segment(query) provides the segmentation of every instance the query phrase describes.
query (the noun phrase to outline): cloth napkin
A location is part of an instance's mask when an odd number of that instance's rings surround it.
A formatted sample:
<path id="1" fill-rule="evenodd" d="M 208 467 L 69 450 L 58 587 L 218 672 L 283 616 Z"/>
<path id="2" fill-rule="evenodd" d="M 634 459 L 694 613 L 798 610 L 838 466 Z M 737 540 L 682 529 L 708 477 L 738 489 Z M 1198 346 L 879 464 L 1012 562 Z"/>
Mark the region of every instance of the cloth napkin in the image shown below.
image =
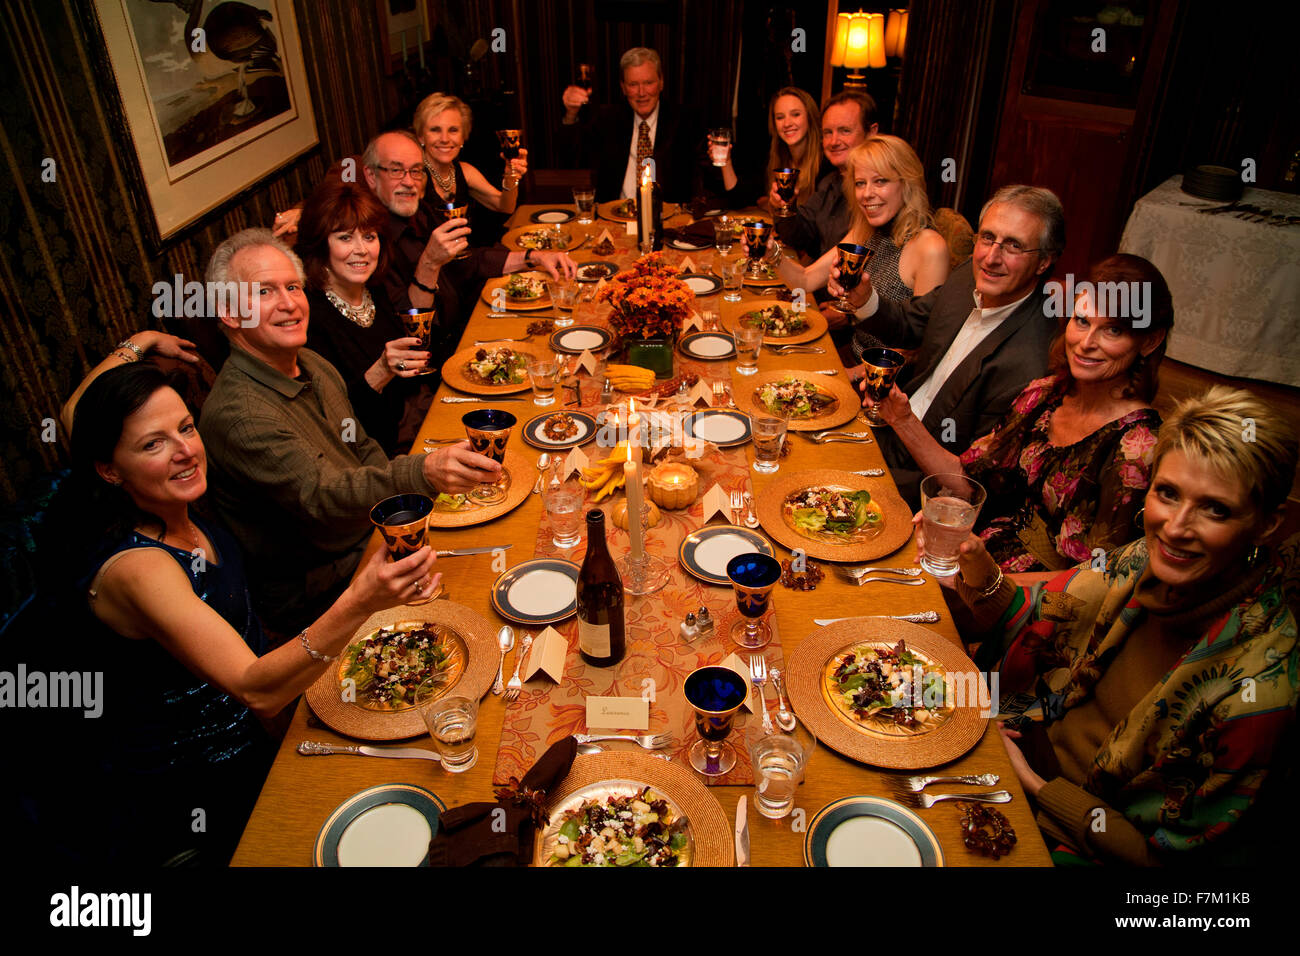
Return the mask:
<path id="1" fill-rule="evenodd" d="M 567 775 L 577 752 L 577 740 L 570 736 L 552 745 L 525 775 L 522 781 L 512 780 L 510 786 L 496 790 L 498 802 L 479 802 L 449 809 L 440 815 L 437 833 L 430 842 L 429 859 L 430 866 L 528 866 L 532 861 L 536 828 L 544 824 L 545 794 Z"/>
<path id="2" fill-rule="evenodd" d="M 693 222 L 686 226 L 678 229 L 664 229 L 664 235 L 666 239 L 680 241 L 693 245 L 712 246 L 715 241 L 715 233 L 712 219 L 706 219 Z"/>

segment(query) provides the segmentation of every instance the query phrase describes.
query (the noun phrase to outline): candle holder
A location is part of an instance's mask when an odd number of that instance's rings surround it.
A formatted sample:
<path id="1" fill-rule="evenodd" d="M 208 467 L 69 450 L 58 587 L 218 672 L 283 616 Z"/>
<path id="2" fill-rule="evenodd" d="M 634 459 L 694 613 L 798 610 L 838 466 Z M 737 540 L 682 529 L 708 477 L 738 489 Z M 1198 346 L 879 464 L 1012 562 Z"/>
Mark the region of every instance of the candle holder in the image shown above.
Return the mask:
<path id="1" fill-rule="evenodd" d="M 625 593 L 639 596 L 653 593 L 665 586 L 668 579 L 668 567 L 664 561 L 645 553 L 638 557 L 630 553 L 625 557 L 617 560 L 616 564 L 623 582 Z M 648 528 L 650 511 L 648 503 L 643 500 L 640 512 L 640 520 L 643 541 Z M 633 519 L 629 514 L 629 522 Z"/>

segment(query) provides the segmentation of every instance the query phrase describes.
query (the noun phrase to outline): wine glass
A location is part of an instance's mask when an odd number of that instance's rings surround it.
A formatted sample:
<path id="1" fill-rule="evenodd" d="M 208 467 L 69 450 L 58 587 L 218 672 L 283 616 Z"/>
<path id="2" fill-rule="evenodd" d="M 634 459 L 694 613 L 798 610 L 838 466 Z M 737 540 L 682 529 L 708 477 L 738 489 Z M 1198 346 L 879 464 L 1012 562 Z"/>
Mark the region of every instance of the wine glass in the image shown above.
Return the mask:
<path id="1" fill-rule="evenodd" d="M 452 201 L 434 203 L 436 207 L 445 215 L 444 222 L 460 218 L 467 218 L 469 208 L 469 204 L 459 205 Z M 453 258 L 458 260 L 468 258 L 469 254 L 468 243 L 466 249 Z"/>
<path id="2" fill-rule="evenodd" d="M 879 406 L 889 394 L 895 380 L 905 362 L 904 356 L 896 350 L 881 347 L 863 350 L 865 391 L 874 404 L 871 408 L 863 408 L 858 416 L 870 425 L 877 426 L 883 424 L 879 414 Z"/>
<path id="3" fill-rule="evenodd" d="M 767 645 L 772 637 L 771 629 L 762 619 L 768 608 L 772 591 L 781 575 L 781 565 L 774 557 L 755 552 L 737 555 L 727 563 L 727 574 L 734 588 L 741 617 L 734 622 L 731 628 L 731 637 L 740 647 L 757 650 Z"/>
<path id="4" fill-rule="evenodd" d="M 594 82 L 595 70 L 594 65 L 587 63 L 578 63 L 577 68 L 578 75 L 574 84 L 585 91 L 590 98 L 594 90 Z"/>
<path id="5" fill-rule="evenodd" d="M 838 282 L 843 289 L 843 294 L 834 304 L 837 309 L 846 312 L 854 312 L 854 306 L 849 300 L 849 292 L 857 286 L 864 268 L 873 255 L 872 251 L 864 245 L 846 242 L 838 244 L 839 256 L 838 268 L 840 273 Z"/>
<path id="6" fill-rule="evenodd" d="M 477 409 L 463 415 L 462 419 L 473 451 L 491 458 L 501 464 L 504 460 L 506 448 L 511 432 L 517 421 L 513 414 L 499 409 Z M 469 497 L 475 502 L 486 505 L 503 502 L 511 482 L 509 472 L 503 468 L 501 476 L 495 483 L 483 483 L 470 490 Z"/>
<path id="7" fill-rule="evenodd" d="M 521 130 L 514 129 L 497 130 L 497 135 L 503 156 L 507 163 L 518 157 L 521 144 Z"/>
<path id="8" fill-rule="evenodd" d="M 433 500 L 427 496 L 415 493 L 406 493 L 386 498 L 375 505 L 370 512 L 371 521 L 379 530 L 392 560 L 400 560 L 420 550 L 426 543 L 428 519 L 433 510 Z M 439 587 L 427 595 L 408 602 L 408 606 L 419 606 L 435 600 L 442 591 Z M 422 578 L 417 584 L 417 594 L 423 591 L 428 582 Z"/>
<path id="9" fill-rule="evenodd" d="M 436 308 L 431 305 L 423 309 L 413 308 L 403 313 L 402 318 L 404 329 L 407 336 L 421 339 L 419 349 L 430 352 L 432 361 L 433 345 L 433 334 L 436 321 Z M 438 370 L 427 366 L 423 369 L 418 371 L 416 375 L 425 375 L 432 374 Z"/>
<path id="10" fill-rule="evenodd" d="M 689 749 L 688 756 L 693 769 L 707 776 L 718 776 L 729 772 L 736 765 L 736 752 L 725 740 L 730 734 L 736 712 L 748 697 L 749 687 L 747 680 L 731 668 L 715 665 L 697 668 L 684 680 L 684 695 L 695 712 L 695 725 L 700 737 Z"/>
<path id="11" fill-rule="evenodd" d="M 784 205 L 775 214 L 779 217 L 791 217 L 795 215 L 794 207 L 795 189 L 799 176 L 799 170 L 795 168 L 783 168 L 775 170 L 773 175 L 778 195 Z"/>
<path id="12" fill-rule="evenodd" d="M 743 223 L 744 236 L 748 247 L 748 254 L 750 262 L 747 273 L 752 278 L 764 278 L 764 273 L 760 264 L 767 251 L 769 238 L 773 229 L 772 224 L 763 220 L 750 220 Z"/>

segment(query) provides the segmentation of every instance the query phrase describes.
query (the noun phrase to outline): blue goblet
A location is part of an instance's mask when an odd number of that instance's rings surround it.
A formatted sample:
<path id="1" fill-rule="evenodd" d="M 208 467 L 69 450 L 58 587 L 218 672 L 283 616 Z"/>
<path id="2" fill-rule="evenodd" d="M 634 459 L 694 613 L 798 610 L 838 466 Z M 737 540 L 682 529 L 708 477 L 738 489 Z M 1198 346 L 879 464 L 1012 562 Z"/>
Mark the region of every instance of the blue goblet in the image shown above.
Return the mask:
<path id="1" fill-rule="evenodd" d="M 732 624 L 731 637 L 739 646 L 749 649 L 760 649 L 771 641 L 771 630 L 762 619 L 768 609 L 771 593 L 781 574 L 781 565 L 775 558 L 761 553 L 745 553 L 732 558 L 727 565 L 727 573 L 735 591 L 741 617 Z"/>
<path id="2" fill-rule="evenodd" d="M 849 293 L 858 285 L 865 267 L 873 256 L 873 250 L 864 245 L 846 242 L 838 244 L 839 259 L 838 266 L 840 272 L 839 281 L 843 291 L 839 299 L 835 300 L 834 307 L 847 313 L 853 312 L 855 307 L 849 299 Z"/>
<path id="3" fill-rule="evenodd" d="M 473 451 L 491 458 L 499 463 L 503 463 L 510 434 L 518 420 L 511 413 L 497 409 L 477 409 L 461 416 Z M 509 473 L 504 468 L 497 482 L 480 484 L 469 492 L 471 500 L 481 504 L 495 504 L 505 500 L 510 483 Z"/>
<path id="4" fill-rule="evenodd" d="M 684 695 L 695 712 L 696 729 L 700 737 L 688 751 L 690 763 L 701 774 L 715 776 L 727 773 L 736 765 L 735 750 L 725 742 L 731 731 L 735 713 L 748 696 L 749 686 L 745 678 L 731 668 L 715 665 L 697 668 L 684 680 Z"/>

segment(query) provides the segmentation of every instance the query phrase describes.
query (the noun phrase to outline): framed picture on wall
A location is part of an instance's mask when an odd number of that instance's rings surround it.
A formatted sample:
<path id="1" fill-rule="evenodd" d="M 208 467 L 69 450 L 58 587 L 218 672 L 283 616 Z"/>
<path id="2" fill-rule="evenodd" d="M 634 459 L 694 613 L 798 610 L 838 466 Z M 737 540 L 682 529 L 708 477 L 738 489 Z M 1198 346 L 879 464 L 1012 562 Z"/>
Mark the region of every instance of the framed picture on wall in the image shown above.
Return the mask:
<path id="1" fill-rule="evenodd" d="M 385 28 L 381 33 L 383 39 L 386 65 L 390 75 L 402 70 L 408 58 L 418 58 L 423 68 L 424 60 L 421 50 L 431 40 L 433 23 L 428 0 L 374 0 L 379 17 Z"/>
<path id="2" fill-rule="evenodd" d="M 137 164 L 142 220 L 151 233 L 148 237 L 156 252 L 171 238 L 315 146 L 318 139 L 292 0 L 251 0 L 217 3 L 196 0 L 187 7 L 144 0 L 94 0 L 96 19 L 120 100 L 121 118 Z"/>

